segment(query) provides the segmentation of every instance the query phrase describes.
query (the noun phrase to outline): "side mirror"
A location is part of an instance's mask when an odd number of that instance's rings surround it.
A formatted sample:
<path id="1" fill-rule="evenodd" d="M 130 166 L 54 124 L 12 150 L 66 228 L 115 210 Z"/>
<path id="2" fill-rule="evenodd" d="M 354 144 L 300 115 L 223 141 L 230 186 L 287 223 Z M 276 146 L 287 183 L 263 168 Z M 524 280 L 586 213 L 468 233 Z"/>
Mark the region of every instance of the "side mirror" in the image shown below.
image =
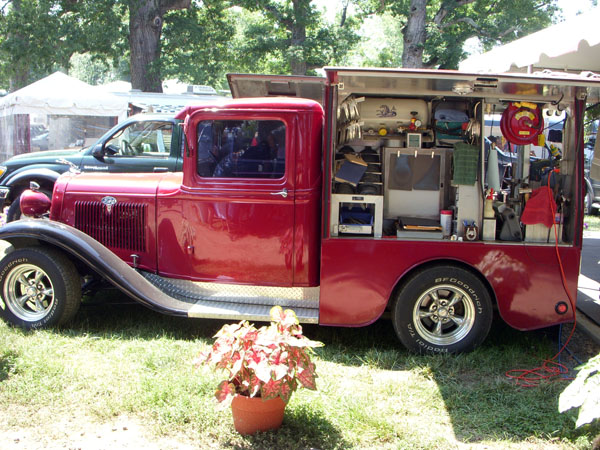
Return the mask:
<path id="1" fill-rule="evenodd" d="M 104 158 L 104 154 L 103 149 L 101 145 L 97 145 L 97 146 L 93 148 L 92 152 L 92 156 L 100 160 L 103 160 Z"/>

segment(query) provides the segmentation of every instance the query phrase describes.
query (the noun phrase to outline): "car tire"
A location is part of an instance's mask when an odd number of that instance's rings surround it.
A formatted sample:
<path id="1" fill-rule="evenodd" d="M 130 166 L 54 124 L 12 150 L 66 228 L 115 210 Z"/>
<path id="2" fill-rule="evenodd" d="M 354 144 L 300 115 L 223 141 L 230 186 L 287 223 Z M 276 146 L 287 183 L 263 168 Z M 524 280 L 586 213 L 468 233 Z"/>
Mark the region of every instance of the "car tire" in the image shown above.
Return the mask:
<path id="1" fill-rule="evenodd" d="M 25 190 L 21 190 L 10 205 L 7 211 L 6 216 L 6 223 L 18 220 L 22 218 L 22 215 L 20 207 L 20 201 L 21 195 Z M 40 192 L 44 193 L 51 200 L 52 192 L 45 189 L 40 189 Z"/>
<path id="2" fill-rule="evenodd" d="M 445 265 L 431 267 L 417 272 L 400 288 L 392 305 L 392 318 L 395 331 L 401 342 L 410 350 L 416 353 L 459 353 L 471 351 L 483 342 L 489 331 L 493 320 L 493 309 L 489 290 L 474 273 L 457 266 Z"/>
<path id="3" fill-rule="evenodd" d="M 592 205 L 593 201 L 592 194 L 588 191 L 590 190 L 586 190 L 584 198 L 584 214 L 587 215 L 591 215 L 593 211 Z"/>
<path id="4" fill-rule="evenodd" d="M 64 253 L 54 249 L 42 247 L 30 247 L 16 250 L 5 256 L 0 262 L 0 314 L 4 320 L 13 325 L 26 329 L 36 329 L 63 325 L 72 319 L 78 310 L 81 299 L 81 287 L 79 275 L 73 264 Z"/>

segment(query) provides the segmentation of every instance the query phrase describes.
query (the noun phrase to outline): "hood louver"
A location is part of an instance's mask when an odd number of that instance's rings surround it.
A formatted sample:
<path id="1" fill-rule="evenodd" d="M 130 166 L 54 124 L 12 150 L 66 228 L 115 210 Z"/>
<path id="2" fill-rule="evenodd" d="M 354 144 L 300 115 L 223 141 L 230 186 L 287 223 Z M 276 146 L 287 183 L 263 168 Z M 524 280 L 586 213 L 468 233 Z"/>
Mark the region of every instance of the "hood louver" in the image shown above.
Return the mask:
<path id="1" fill-rule="evenodd" d="M 109 207 L 98 201 L 76 201 L 75 206 L 75 227 L 110 248 L 121 249 L 139 252 L 144 252 L 146 248 L 147 205 L 134 203 L 117 203 Z"/>

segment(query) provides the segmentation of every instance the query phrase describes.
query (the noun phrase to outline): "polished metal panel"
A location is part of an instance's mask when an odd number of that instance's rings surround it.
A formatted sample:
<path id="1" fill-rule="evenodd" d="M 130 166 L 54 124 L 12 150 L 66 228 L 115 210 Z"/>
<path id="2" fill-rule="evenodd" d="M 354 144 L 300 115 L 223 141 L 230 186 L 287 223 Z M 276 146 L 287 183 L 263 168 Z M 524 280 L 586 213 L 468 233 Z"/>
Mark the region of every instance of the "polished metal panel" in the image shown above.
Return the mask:
<path id="1" fill-rule="evenodd" d="M 258 320 L 268 320 L 270 308 L 275 305 L 294 309 L 301 322 L 318 323 L 319 287 L 305 288 L 297 287 L 293 288 L 262 286 L 239 285 L 205 282 L 196 282 L 162 277 L 152 273 L 139 272 L 151 283 L 166 294 L 182 301 L 189 302 L 192 298 L 198 302 L 187 312 L 190 317 L 220 318 Z"/>
<path id="2" fill-rule="evenodd" d="M 270 312 L 271 306 L 245 303 L 222 303 L 200 300 L 188 311 L 188 316 L 192 318 L 206 318 L 259 321 L 270 321 Z M 300 308 L 293 308 L 300 323 L 318 323 L 318 309 Z"/>

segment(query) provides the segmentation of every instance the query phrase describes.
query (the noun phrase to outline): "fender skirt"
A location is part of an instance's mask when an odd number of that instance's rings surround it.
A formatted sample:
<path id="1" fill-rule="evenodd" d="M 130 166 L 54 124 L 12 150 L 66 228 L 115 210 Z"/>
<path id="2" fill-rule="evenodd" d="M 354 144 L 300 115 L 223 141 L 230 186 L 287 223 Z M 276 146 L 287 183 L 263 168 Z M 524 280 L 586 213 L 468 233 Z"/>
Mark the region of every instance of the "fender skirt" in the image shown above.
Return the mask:
<path id="1" fill-rule="evenodd" d="M 140 274 L 99 242 L 77 229 L 56 221 L 37 219 L 26 219 L 9 223 L 0 228 L 0 239 L 13 243 L 17 247 L 22 247 L 18 242 L 23 239 L 35 239 L 60 249 L 88 266 L 124 293 L 140 303 L 158 312 L 180 316 L 188 316 L 188 312 L 194 304 L 173 298 L 160 290 L 148 281 Z"/>

